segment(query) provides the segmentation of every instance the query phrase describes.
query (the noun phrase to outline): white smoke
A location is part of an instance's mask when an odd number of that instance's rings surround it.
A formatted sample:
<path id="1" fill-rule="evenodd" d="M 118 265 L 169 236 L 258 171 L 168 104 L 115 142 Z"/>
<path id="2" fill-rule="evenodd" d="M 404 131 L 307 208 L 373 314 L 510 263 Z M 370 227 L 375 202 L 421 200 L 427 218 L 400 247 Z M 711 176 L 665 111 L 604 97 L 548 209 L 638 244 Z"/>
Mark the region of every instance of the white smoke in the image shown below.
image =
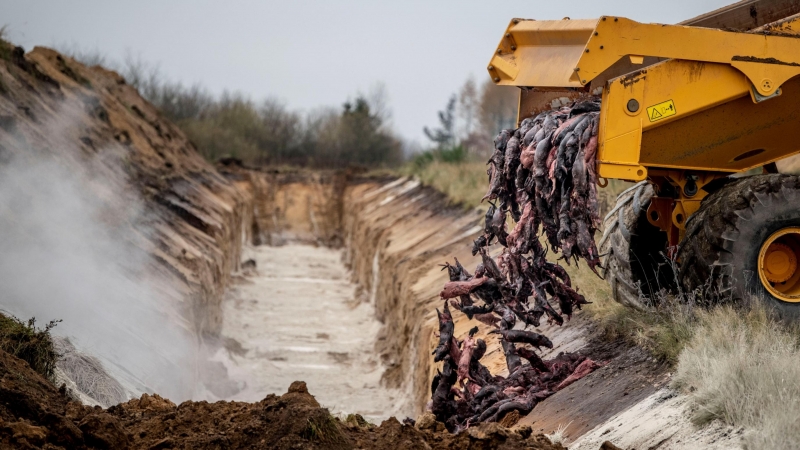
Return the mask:
<path id="1" fill-rule="evenodd" d="M 152 267 L 152 261 L 140 246 L 149 232 L 139 199 L 126 183 L 119 180 L 121 171 L 108 169 L 108 162 L 96 157 L 87 160 L 77 151 L 65 151 L 56 158 L 32 151 L 18 153 L 6 164 L 0 164 L 0 308 L 22 319 L 33 317 L 41 324 L 53 319 L 64 320 L 53 330 L 54 334 L 68 336 L 78 349 L 98 357 L 112 375 L 123 383 L 132 394 L 155 391 L 177 401 L 191 398 L 195 392 L 195 345 L 190 334 L 175 318 L 177 295 L 148 276 L 148 266 Z M 110 149 L 98 153 L 112 156 L 116 163 L 124 161 L 123 149 Z"/>

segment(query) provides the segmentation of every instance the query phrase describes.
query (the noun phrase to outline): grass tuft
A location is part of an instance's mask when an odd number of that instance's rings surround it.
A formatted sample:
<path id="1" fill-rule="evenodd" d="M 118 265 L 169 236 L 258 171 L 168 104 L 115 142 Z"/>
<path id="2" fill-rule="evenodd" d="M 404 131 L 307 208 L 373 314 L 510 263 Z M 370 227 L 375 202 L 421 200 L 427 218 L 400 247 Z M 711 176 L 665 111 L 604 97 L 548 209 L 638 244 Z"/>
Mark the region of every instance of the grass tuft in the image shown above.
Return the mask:
<path id="1" fill-rule="evenodd" d="M 31 368 L 49 380 L 53 379 L 56 363 L 59 356 L 54 347 L 50 331 L 61 320 L 54 320 L 46 324 L 44 328 L 38 328 L 35 324 L 35 318 L 31 318 L 26 323 L 12 316 L 7 316 L 0 314 L 0 349 L 27 362 Z"/>
<path id="2" fill-rule="evenodd" d="M 673 385 L 689 392 L 695 407 L 693 422 L 702 425 L 717 419 L 746 429 L 745 448 L 795 449 L 800 439 L 800 429 L 797 424 L 800 417 L 800 333 L 797 324 L 786 325 L 775 322 L 764 305 L 757 305 L 748 310 L 729 306 L 721 306 L 709 311 L 701 311 L 695 333 L 679 358 Z"/>
<path id="3" fill-rule="evenodd" d="M 52 340 L 59 356 L 58 367 L 64 376 L 73 382 L 77 390 L 90 397 L 102 406 L 107 407 L 123 402 L 129 399 L 124 387 L 107 372 L 100 361 L 95 357 L 78 351 L 73 345 L 68 338 L 57 337 Z"/>
<path id="4" fill-rule="evenodd" d="M 698 317 L 699 309 L 691 299 L 687 300 L 681 295 L 672 295 L 663 290 L 656 294 L 656 305 L 640 310 L 624 306 L 615 302 L 610 296 L 593 298 L 597 305 L 591 305 L 587 309 L 592 317 L 596 320 L 603 335 L 609 339 L 622 338 L 647 350 L 660 360 L 672 364 L 676 364 L 680 353 L 693 336 Z"/>
<path id="5" fill-rule="evenodd" d="M 10 61 L 12 53 L 14 47 L 11 43 L 6 40 L 7 32 L 7 25 L 0 27 L 0 59 Z"/>
<path id="6" fill-rule="evenodd" d="M 572 422 L 571 420 L 568 424 L 559 424 L 555 431 L 549 434 L 544 435 L 549 439 L 552 444 L 557 444 L 566 445 L 567 443 L 566 435 L 565 434 L 566 430 Z"/>
<path id="7" fill-rule="evenodd" d="M 347 441 L 338 424 L 335 418 L 326 411 L 321 411 L 311 415 L 307 420 L 305 428 L 301 431 L 301 437 L 310 441 L 317 442 L 329 445 L 339 444 L 343 444 Z"/>
<path id="8" fill-rule="evenodd" d="M 488 185 L 487 167 L 485 162 L 465 161 L 454 163 L 434 159 L 423 164 L 408 164 L 399 171 L 404 175 L 415 176 L 423 183 L 434 188 L 447 195 L 454 204 L 460 204 L 468 208 L 480 206 L 481 198 L 485 195 Z"/>
<path id="9" fill-rule="evenodd" d="M 343 421 L 347 425 L 352 427 L 361 428 L 371 428 L 375 426 L 370 423 L 359 414 L 348 414 Z"/>

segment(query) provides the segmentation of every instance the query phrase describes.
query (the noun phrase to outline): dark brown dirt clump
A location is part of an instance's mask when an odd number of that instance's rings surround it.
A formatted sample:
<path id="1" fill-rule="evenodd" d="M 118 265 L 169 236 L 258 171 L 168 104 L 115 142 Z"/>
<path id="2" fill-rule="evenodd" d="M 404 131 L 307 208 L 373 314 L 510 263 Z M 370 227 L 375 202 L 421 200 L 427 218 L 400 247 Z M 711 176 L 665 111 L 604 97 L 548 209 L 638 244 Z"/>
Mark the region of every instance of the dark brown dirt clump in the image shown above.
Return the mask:
<path id="1" fill-rule="evenodd" d="M 400 423 L 396 418 L 390 418 L 378 426 L 367 423 L 360 415 L 349 415 L 343 420 L 333 416 L 326 409 L 322 408 L 308 391 L 304 382 L 294 382 L 283 396 L 269 395 L 258 403 L 228 402 L 185 402 L 177 406 L 157 396 L 147 396 L 109 408 L 108 413 L 118 419 L 131 435 L 133 448 L 213 448 L 314 449 L 423 449 L 500 449 L 509 448 L 556 449 L 563 447 L 553 445 L 543 436 L 531 436 L 531 429 L 510 430 L 497 425 L 476 428 L 467 433 L 451 436 L 439 422 L 423 421 L 416 426 Z"/>
<path id="2" fill-rule="evenodd" d="M 28 363 L 0 350 L 0 449 L 51 448 L 67 448 L 71 449 L 98 448 L 128 448 L 129 439 L 118 420 L 101 409 L 88 407 L 69 401 L 65 389 L 57 390 L 47 380 L 32 369 Z"/>
<path id="3" fill-rule="evenodd" d="M 270 395 L 257 403 L 188 401 L 178 405 L 157 395 L 148 395 L 108 408 L 88 407 L 69 400 L 64 389 L 58 390 L 22 360 L 0 350 L 0 449 L 64 448 L 69 449 L 235 449 L 243 448 L 272 449 L 515 449 L 559 450 L 564 447 L 552 444 L 543 435 L 533 435 L 529 425 L 510 429 L 494 423 L 484 424 L 457 435 L 450 434 L 429 415 L 423 416 L 416 425 L 402 424 L 394 417 L 377 426 L 366 422 L 361 416 L 351 415 L 343 419 L 332 416 L 308 391 L 304 382 L 294 382 L 283 396 Z"/>

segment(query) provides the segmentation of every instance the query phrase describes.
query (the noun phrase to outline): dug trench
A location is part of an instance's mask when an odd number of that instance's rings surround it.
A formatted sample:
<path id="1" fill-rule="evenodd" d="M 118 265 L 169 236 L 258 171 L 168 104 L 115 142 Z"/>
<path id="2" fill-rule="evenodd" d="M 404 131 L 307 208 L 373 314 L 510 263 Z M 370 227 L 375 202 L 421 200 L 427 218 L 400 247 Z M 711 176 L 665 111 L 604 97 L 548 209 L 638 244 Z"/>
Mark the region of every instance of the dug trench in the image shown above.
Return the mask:
<path id="1" fill-rule="evenodd" d="M 232 158 L 214 166 L 203 160 L 180 130 L 138 95 L 119 75 L 99 67 L 88 68 L 47 48 L 36 48 L 30 54 L 12 46 L 0 63 L 0 161 L 4 175 L 32 173 L 33 187 L 15 193 L 23 200 L 35 186 L 53 184 L 44 197 L 65 190 L 58 183 L 66 178 L 90 216 L 124 251 L 96 258 L 102 267 L 133 258 L 139 263 L 120 277 L 148 285 L 148 291 L 120 301 L 157 311 L 157 328 L 144 327 L 124 308 L 125 327 L 119 327 L 100 313 L 110 300 L 72 289 L 70 282 L 50 291 L 23 277 L 17 267 L 46 276 L 63 265 L 35 260 L 25 268 L 27 248 L 17 249 L 4 240 L 3 278 L 8 286 L 1 307 L 16 315 L 66 319 L 53 332 L 75 337 L 76 352 L 87 352 L 107 379 L 115 379 L 122 387 L 119 393 L 103 399 L 67 367 L 60 367 L 54 386 L 11 355 L 0 353 L 0 442 L 7 447 L 41 446 L 134 448 L 245 447 L 279 448 L 300 447 L 435 448 L 510 447 L 559 448 L 539 434 L 558 431 L 572 442 L 584 435 L 625 437 L 625 426 L 613 435 L 610 421 L 649 401 L 664 402 L 667 370 L 641 349 L 597 339 L 591 321 L 581 312 L 562 327 L 544 325 L 540 328 L 555 344 L 542 358 L 565 352 L 584 352 L 607 365 L 543 401 L 525 417 L 509 417 L 453 437 L 424 414 L 436 368 L 431 359 L 438 324 L 435 310 L 446 275 L 439 265 L 455 257 L 471 268 L 479 262 L 469 251 L 482 226 L 482 212 L 451 205 L 444 195 L 409 178 L 371 177 L 359 172 L 276 171 L 244 167 Z M 497 337 L 480 328 L 477 335 L 488 342 L 483 362 L 494 374 L 504 375 L 505 361 Z M 3 203 L 5 230 L 19 228 L 27 202 Z M 455 336 L 462 339 L 474 324 L 456 312 Z M 46 296 L 61 297 L 58 304 L 39 301 Z M 78 240 L 74 252 L 92 253 Z M 662 438 L 656 429 L 641 442 Z M 112 286 L 112 293 L 134 287 L 122 284 Z M 87 225 L 79 220 L 70 233 Z M 98 304 L 77 301 L 87 296 Z M 685 420 L 674 427 L 690 429 Z"/>

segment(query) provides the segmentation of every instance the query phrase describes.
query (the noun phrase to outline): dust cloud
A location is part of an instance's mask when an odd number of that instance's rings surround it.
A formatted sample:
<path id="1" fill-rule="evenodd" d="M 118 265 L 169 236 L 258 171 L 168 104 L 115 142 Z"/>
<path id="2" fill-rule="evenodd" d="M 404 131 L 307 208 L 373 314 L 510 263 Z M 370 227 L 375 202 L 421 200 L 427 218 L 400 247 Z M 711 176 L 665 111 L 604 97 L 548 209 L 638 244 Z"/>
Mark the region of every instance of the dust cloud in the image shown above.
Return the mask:
<path id="1" fill-rule="evenodd" d="M 148 279 L 147 270 L 149 256 L 130 240 L 131 236 L 145 237 L 148 229 L 141 202 L 127 184 L 119 180 L 119 170 L 109 170 L 108 164 L 119 164 L 121 150 L 110 149 L 99 152 L 105 156 L 88 160 L 76 151 L 60 153 L 74 156 L 74 160 L 41 156 L 33 150 L 19 152 L 8 162 L 0 165 L 0 309 L 21 319 L 36 318 L 39 326 L 53 319 L 64 320 L 52 332 L 57 335 L 67 336 L 78 349 L 98 357 L 110 374 L 122 383 L 131 395 L 155 391 L 177 401 L 197 397 L 194 369 L 196 345 L 186 324 L 179 323 L 174 296 Z"/>

